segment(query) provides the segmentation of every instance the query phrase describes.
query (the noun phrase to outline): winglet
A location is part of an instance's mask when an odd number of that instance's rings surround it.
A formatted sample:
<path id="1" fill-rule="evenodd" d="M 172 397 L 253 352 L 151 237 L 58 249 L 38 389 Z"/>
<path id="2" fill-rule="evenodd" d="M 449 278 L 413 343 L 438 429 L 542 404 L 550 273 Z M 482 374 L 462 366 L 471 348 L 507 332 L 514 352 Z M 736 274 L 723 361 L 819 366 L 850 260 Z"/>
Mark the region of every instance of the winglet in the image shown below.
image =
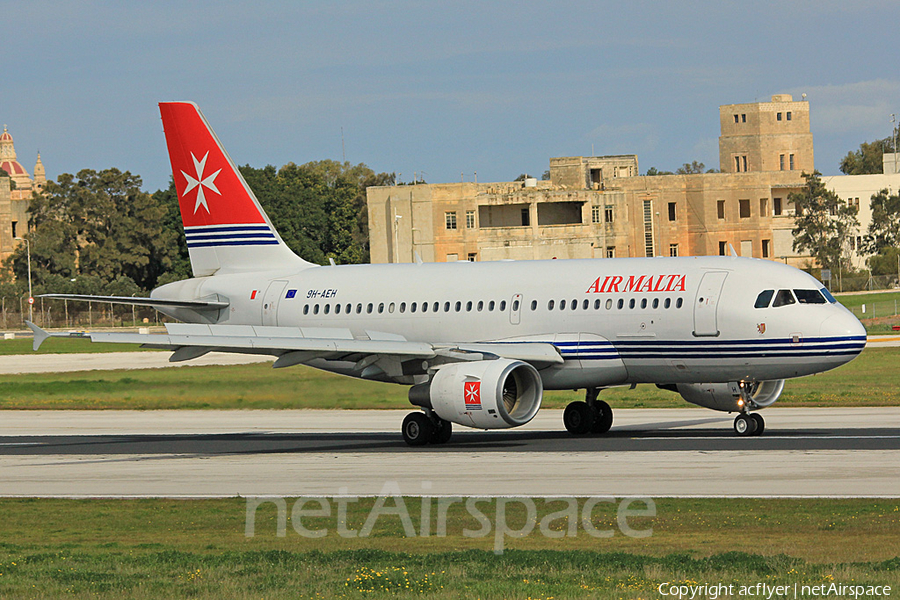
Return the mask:
<path id="1" fill-rule="evenodd" d="M 34 332 L 33 350 L 38 351 L 43 342 L 51 336 L 51 334 L 26 319 L 25 324 Z"/>

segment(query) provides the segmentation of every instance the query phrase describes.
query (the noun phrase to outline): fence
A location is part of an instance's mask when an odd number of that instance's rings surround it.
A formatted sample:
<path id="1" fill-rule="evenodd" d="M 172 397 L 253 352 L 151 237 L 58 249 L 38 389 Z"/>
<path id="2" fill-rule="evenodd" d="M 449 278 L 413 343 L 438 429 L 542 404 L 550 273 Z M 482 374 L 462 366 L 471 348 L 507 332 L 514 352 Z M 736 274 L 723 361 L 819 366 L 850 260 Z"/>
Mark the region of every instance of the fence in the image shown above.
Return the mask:
<path id="1" fill-rule="evenodd" d="M 51 300 L 36 298 L 30 312 L 26 297 L 5 298 L 0 298 L 0 329 L 5 330 L 21 329 L 25 327 L 24 323 L 33 313 L 33 321 L 42 328 L 78 328 L 136 326 L 147 324 L 156 325 L 169 319 L 154 309 L 146 307 L 136 307 L 97 302 L 78 302 L 63 300 Z"/>

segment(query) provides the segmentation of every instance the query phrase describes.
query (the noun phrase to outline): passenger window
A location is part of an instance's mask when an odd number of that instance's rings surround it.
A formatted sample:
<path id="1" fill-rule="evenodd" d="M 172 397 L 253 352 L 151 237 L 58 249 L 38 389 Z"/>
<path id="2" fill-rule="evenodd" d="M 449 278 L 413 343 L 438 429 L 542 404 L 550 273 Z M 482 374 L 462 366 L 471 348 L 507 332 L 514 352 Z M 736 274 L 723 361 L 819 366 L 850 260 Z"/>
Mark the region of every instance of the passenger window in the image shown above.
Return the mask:
<path id="1" fill-rule="evenodd" d="M 381 314 L 384 312 L 385 305 L 383 304 L 385 303 L 379 303 L 378 308 L 378 313 Z"/>
<path id="2" fill-rule="evenodd" d="M 613 304 L 613 300 L 611 299 L 607 299 L 606 304 L 606 309 L 609 310 L 611 309 Z"/>
<path id="3" fill-rule="evenodd" d="M 531 303 L 531 310 L 534 311 L 536 310 L 538 304 L 536 300 L 533 300 Z"/>
<path id="4" fill-rule="evenodd" d="M 676 308 L 679 309 L 683 306 L 683 299 L 679 297 L 676 301 Z"/>
<path id="5" fill-rule="evenodd" d="M 671 300 L 670 298 L 666 298 L 664 302 L 664 307 L 665 309 L 669 309 L 671 305 Z"/>
<path id="6" fill-rule="evenodd" d="M 635 299 L 631 298 L 629 302 L 629 309 L 634 309 L 635 305 L 636 304 Z"/>
<path id="7" fill-rule="evenodd" d="M 326 304 L 325 306 L 324 304 L 324 314 L 329 314 L 330 310 L 330 304 Z"/>
<path id="8" fill-rule="evenodd" d="M 399 309 L 400 313 L 405 313 L 406 308 L 406 304 L 405 302 L 401 302 L 399 306 Z"/>
<path id="9" fill-rule="evenodd" d="M 449 312 L 450 310 L 450 304 L 449 302 L 445 302 L 444 305 L 444 312 Z"/>
<path id="10" fill-rule="evenodd" d="M 799 303 L 804 304 L 825 304 L 826 300 L 818 290 L 799 289 L 795 289 L 794 293 Z"/>
<path id="11" fill-rule="evenodd" d="M 439 302 L 434 302 L 432 308 L 432 312 L 439 312 Z"/>
<path id="12" fill-rule="evenodd" d="M 648 302 L 646 298 L 643 298 L 641 301 L 641 309 L 646 309 Z"/>
<path id="13" fill-rule="evenodd" d="M 824 287 L 820 289 L 820 291 L 827 300 L 828 302 L 833 304 L 837 302 L 833 295 Z"/>
<path id="14" fill-rule="evenodd" d="M 341 306 L 340 304 L 336 304 L 335 307 L 335 314 L 340 314 L 341 310 Z"/>
<path id="15" fill-rule="evenodd" d="M 767 308 L 774 294 L 774 290 L 763 290 L 758 296 L 755 303 L 754 307 L 758 309 L 763 308 Z"/>
<path id="16" fill-rule="evenodd" d="M 304 305 L 303 311 L 303 315 L 307 315 L 309 311 L 309 305 Z"/>
<path id="17" fill-rule="evenodd" d="M 595 310 L 599 310 L 601 303 L 600 299 L 596 299 L 594 303 L 594 308 Z"/>
<path id="18" fill-rule="evenodd" d="M 792 293 L 790 290 L 779 290 L 776 295 L 772 307 L 778 307 L 793 304 L 796 302 Z"/>
<path id="19" fill-rule="evenodd" d="M 417 304 L 416 302 L 412 302 L 410 306 L 410 311 L 411 313 L 415 313 L 417 310 Z"/>
<path id="20" fill-rule="evenodd" d="M 461 301 L 457 301 L 455 304 L 455 312 L 460 312 L 462 304 L 461 305 Z"/>
<path id="21" fill-rule="evenodd" d="M 658 309 L 659 305 L 659 300 L 658 298 L 654 298 L 652 305 L 653 310 L 654 309 Z"/>
<path id="22" fill-rule="evenodd" d="M 368 303 L 367 306 L 367 313 L 370 314 L 373 312 L 373 305 L 372 303 Z"/>
<path id="23" fill-rule="evenodd" d="M 506 310 L 506 301 L 504 300 L 503 299 L 500 303 L 499 310 L 502 312 Z"/>
<path id="24" fill-rule="evenodd" d="M 515 300 L 513 303 L 512 308 L 513 311 L 518 311 L 519 309 L 519 300 Z"/>
<path id="25" fill-rule="evenodd" d="M 348 303 L 345 308 L 345 313 L 349 315 L 352 311 L 352 304 Z"/>
<path id="26" fill-rule="evenodd" d="M 362 304 L 360 303 L 358 303 L 356 308 L 356 312 L 357 314 L 361 314 L 362 310 Z"/>
<path id="27" fill-rule="evenodd" d="M 319 306 L 317 303 L 313 308 L 313 314 L 317 315 L 319 312 Z"/>
<path id="28" fill-rule="evenodd" d="M 555 305 L 555 301 L 551 299 L 548 303 L 548 310 L 553 310 Z"/>
<path id="29" fill-rule="evenodd" d="M 421 312 L 426 313 L 428 310 L 428 302 L 424 302 L 422 303 Z"/>
<path id="30" fill-rule="evenodd" d="M 469 312 L 472 310 L 473 305 L 472 301 L 468 301 L 466 304 L 466 311 Z"/>

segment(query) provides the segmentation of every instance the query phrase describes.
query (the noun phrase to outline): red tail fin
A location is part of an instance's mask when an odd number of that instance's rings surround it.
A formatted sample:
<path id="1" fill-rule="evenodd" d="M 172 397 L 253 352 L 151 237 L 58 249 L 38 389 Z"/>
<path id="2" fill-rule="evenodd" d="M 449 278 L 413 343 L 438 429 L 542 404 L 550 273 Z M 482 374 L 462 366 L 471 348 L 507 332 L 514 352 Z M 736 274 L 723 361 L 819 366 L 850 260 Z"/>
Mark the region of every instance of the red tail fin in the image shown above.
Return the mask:
<path id="1" fill-rule="evenodd" d="M 195 276 L 309 266 L 288 248 L 280 237 L 254 195 L 196 105 L 189 102 L 169 102 L 159 104 L 188 247 Z"/>

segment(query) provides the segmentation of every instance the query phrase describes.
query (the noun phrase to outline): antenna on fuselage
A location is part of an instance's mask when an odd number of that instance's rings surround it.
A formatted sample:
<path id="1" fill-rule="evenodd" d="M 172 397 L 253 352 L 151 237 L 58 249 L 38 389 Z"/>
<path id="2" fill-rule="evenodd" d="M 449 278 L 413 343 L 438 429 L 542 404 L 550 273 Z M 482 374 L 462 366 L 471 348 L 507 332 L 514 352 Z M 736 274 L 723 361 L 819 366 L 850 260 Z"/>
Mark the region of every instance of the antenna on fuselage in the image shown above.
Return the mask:
<path id="1" fill-rule="evenodd" d="M 739 256 L 738 255 L 735 250 L 735 249 L 732 244 L 729 244 L 730 254 L 730 256 L 735 258 Z"/>

